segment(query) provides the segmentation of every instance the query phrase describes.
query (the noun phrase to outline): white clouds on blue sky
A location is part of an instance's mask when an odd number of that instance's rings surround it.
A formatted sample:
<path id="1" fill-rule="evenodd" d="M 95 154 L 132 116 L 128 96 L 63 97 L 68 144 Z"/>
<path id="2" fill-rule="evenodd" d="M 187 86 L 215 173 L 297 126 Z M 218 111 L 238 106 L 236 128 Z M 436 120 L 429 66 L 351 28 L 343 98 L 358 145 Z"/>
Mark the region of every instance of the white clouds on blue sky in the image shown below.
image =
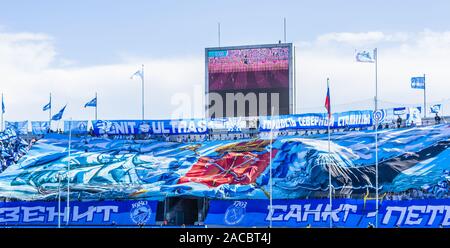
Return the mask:
<path id="1" fill-rule="evenodd" d="M 0 33 L 0 73 L 2 77 L 2 90 L 6 95 L 8 110 L 7 119 L 46 119 L 47 115 L 41 111 L 41 106 L 47 102 L 48 92 L 52 92 L 56 107 L 68 103 L 67 115 L 77 119 L 93 118 L 90 110 L 82 108 L 84 102 L 90 99 L 96 91 L 99 95 L 99 113 L 102 118 L 114 119 L 139 118 L 140 84 L 128 78 L 143 62 L 146 68 L 146 103 L 147 115 L 156 118 L 166 118 L 180 107 L 172 105 L 174 95 L 190 97 L 193 110 L 186 113 L 186 117 L 201 112 L 202 105 L 193 89 L 202 89 L 204 82 L 204 61 L 202 56 L 196 57 L 191 56 L 163 59 L 153 59 L 149 57 L 124 57 L 122 63 L 85 66 L 60 66 L 61 60 L 56 53 L 52 37 L 43 34 L 21 33 Z M 354 48 L 364 46 L 369 49 L 375 46 L 379 48 L 379 66 L 380 98 L 392 107 L 392 103 L 416 104 L 421 102 L 421 92 L 409 88 L 409 77 L 427 72 L 430 102 L 436 102 L 448 98 L 448 70 L 447 66 L 450 62 L 450 32 L 434 32 L 427 30 L 417 33 L 385 33 L 376 31 L 364 33 L 332 33 L 319 35 L 314 41 L 298 41 L 297 56 L 298 112 L 321 111 L 326 77 L 331 77 L 333 100 L 337 110 L 371 107 L 373 94 L 373 67 L 367 64 L 359 64 L 354 61 Z"/>
<path id="2" fill-rule="evenodd" d="M 389 107 L 395 103 L 413 104 L 422 102 L 421 92 L 409 88 L 409 77 L 427 73 L 429 101 L 434 102 L 449 98 L 447 81 L 450 74 L 447 67 L 450 63 L 450 33 L 446 11 L 450 8 L 449 1 L 409 1 L 407 6 L 399 1 L 350 1 L 344 6 L 338 1 L 284 1 L 275 3 L 271 1 L 232 1 L 225 3 L 218 1 L 201 1 L 187 4 L 174 1 L 134 1 L 120 4 L 107 1 L 79 1 L 70 4 L 47 1 L 20 6 L 14 2 L 5 3 L 0 10 L 0 78 L 7 105 L 6 119 L 46 119 L 48 115 L 40 110 L 48 97 L 48 92 L 52 92 L 56 107 L 68 103 L 67 114 L 75 119 L 93 118 L 92 110 L 81 108 L 97 91 L 99 95 L 99 118 L 140 118 L 140 84 L 128 78 L 144 62 L 146 69 L 146 117 L 167 118 L 178 106 L 171 105 L 174 95 L 195 98 L 193 88 L 204 87 L 204 47 L 217 46 L 216 24 L 220 20 L 222 28 L 222 45 L 239 45 L 277 42 L 282 36 L 282 17 L 288 17 L 288 40 L 297 45 L 298 112 L 322 111 L 326 76 L 332 79 L 332 99 L 339 109 L 371 107 L 373 95 L 373 69 L 370 65 L 354 63 L 354 50 L 379 48 L 379 60 L 380 97 Z M 193 101 L 188 116 L 202 109 L 201 101 Z"/>

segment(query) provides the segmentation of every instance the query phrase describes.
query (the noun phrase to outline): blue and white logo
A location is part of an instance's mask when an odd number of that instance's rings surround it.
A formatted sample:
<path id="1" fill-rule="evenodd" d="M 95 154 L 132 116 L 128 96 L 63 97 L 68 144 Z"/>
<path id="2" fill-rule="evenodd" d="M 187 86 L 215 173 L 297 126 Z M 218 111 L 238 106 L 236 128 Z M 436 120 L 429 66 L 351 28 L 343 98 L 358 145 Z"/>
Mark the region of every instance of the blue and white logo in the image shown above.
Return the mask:
<path id="1" fill-rule="evenodd" d="M 143 123 L 139 125 L 139 131 L 142 133 L 149 133 L 150 131 L 150 127 L 149 123 L 143 122 Z"/>
<path id="2" fill-rule="evenodd" d="M 384 121 L 386 114 L 384 110 L 378 110 L 373 113 L 374 119 L 376 122 L 377 123 L 382 123 Z"/>
<path id="3" fill-rule="evenodd" d="M 113 130 L 113 123 L 109 121 L 102 121 L 100 120 L 96 122 L 96 126 L 99 130 L 99 134 L 104 134 L 108 133 Z"/>
<path id="4" fill-rule="evenodd" d="M 240 223 L 243 219 L 245 217 L 246 211 L 247 202 L 243 201 L 235 201 L 232 205 L 228 207 L 225 213 L 224 220 L 226 224 L 231 225 L 235 225 Z"/>
<path id="5" fill-rule="evenodd" d="M 79 121 L 77 124 L 77 129 L 76 131 L 80 133 L 83 133 L 87 131 L 87 121 Z"/>
<path id="6" fill-rule="evenodd" d="M 139 224 L 145 224 L 149 220 L 152 213 L 150 206 L 149 206 L 147 201 L 139 201 L 139 202 L 132 204 L 132 208 L 130 211 L 130 216 L 134 223 Z"/>

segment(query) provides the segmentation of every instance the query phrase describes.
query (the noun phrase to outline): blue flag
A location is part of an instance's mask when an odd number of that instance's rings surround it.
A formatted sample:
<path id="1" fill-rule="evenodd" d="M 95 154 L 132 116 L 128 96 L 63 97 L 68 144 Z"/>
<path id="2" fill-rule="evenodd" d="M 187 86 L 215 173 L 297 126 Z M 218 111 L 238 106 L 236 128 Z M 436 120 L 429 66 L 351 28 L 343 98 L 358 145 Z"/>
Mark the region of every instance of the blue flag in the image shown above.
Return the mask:
<path id="1" fill-rule="evenodd" d="M 51 102 L 50 102 L 43 107 L 43 111 L 46 111 L 50 109 L 51 107 Z"/>
<path id="2" fill-rule="evenodd" d="M 441 104 L 436 104 L 430 107 L 431 114 L 432 113 L 439 113 L 441 109 Z"/>
<path id="3" fill-rule="evenodd" d="M 2 95 L 2 113 L 5 113 L 5 107 L 3 97 L 3 93 Z"/>
<path id="4" fill-rule="evenodd" d="M 97 105 L 97 97 L 96 97 L 84 105 L 85 109 L 87 107 L 96 107 Z"/>
<path id="5" fill-rule="evenodd" d="M 63 115 L 64 111 L 66 107 L 65 105 L 57 114 L 53 115 L 52 119 L 50 120 L 54 120 L 57 121 L 61 119 Z"/>
<path id="6" fill-rule="evenodd" d="M 421 89 L 425 89 L 425 77 L 412 77 L 411 80 L 411 87 L 414 88 Z"/>

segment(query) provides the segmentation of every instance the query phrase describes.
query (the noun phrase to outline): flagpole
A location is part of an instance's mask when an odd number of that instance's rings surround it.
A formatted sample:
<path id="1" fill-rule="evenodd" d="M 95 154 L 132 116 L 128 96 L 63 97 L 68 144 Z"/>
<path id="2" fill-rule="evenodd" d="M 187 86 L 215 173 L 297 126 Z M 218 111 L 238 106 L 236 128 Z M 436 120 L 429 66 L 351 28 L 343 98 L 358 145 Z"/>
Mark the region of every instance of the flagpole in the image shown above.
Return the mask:
<path id="1" fill-rule="evenodd" d="M 329 196 L 330 214 L 330 228 L 332 228 L 332 219 L 331 215 L 332 211 L 332 189 L 331 170 L 331 152 L 330 143 L 331 137 L 330 130 L 331 114 L 331 110 L 328 114 L 328 156 L 329 182 Z M 329 91 L 329 78 L 327 78 L 327 87 Z M 331 98 L 329 104 L 331 107 Z"/>
<path id="2" fill-rule="evenodd" d="M 51 112 L 52 106 L 52 101 L 51 94 L 50 92 L 49 101 L 50 105 L 49 114 L 49 132 L 51 129 L 51 124 L 52 110 Z"/>
<path id="3" fill-rule="evenodd" d="M 66 225 L 69 225 L 70 215 L 70 176 L 69 174 L 70 170 L 71 152 L 71 134 L 72 129 L 71 127 L 72 123 L 72 118 L 70 118 L 69 123 L 69 136 L 68 151 L 68 155 L 67 174 L 67 207 L 66 212 L 68 217 L 67 218 Z"/>
<path id="4" fill-rule="evenodd" d="M 61 206 L 60 208 L 61 202 L 61 186 L 60 188 L 61 180 L 61 174 L 59 171 L 57 175 L 58 177 L 58 228 L 62 227 L 61 226 L 61 218 L 60 220 L 61 214 Z"/>
<path id="5" fill-rule="evenodd" d="M 270 211 L 273 211 L 273 195 L 272 170 L 272 157 L 273 139 L 273 126 L 274 122 L 272 121 L 271 129 L 270 134 L 270 141 L 269 160 L 270 167 L 269 170 L 269 191 L 270 189 L 269 199 Z M 272 228 L 272 218 L 270 218 L 269 223 L 269 227 Z M 274 109 L 273 105 L 272 108 L 272 110 L 271 114 L 273 118 Z"/>
<path id="6" fill-rule="evenodd" d="M 376 228 L 378 228 L 379 208 L 379 200 L 378 179 L 378 129 L 378 118 L 374 118 L 375 120 L 375 148 L 376 172 L 375 170 L 376 176 L 375 182 L 376 192 Z M 373 113 L 377 113 L 378 109 L 378 92 L 377 71 L 377 60 L 378 62 L 377 48 L 374 49 L 375 69 L 375 112 Z"/>
<path id="7" fill-rule="evenodd" d="M 96 105 L 95 108 L 95 120 L 97 120 L 97 109 L 98 103 L 97 92 L 95 92 Z"/>
<path id="8" fill-rule="evenodd" d="M 426 111 L 427 113 L 426 104 L 426 85 L 425 74 L 423 75 L 424 81 L 424 118 L 426 118 Z"/>
<path id="9" fill-rule="evenodd" d="M 4 115 L 3 107 L 4 103 L 3 94 L 2 92 L 2 102 L 1 117 L 1 127 L 0 131 L 4 131 L 3 128 L 3 121 L 4 123 L 3 119 Z"/>
<path id="10" fill-rule="evenodd" d="M 222 46 L 221 45 L 221 41 L 220 43 L 221 39 L 221 33 L 220 22 L 218 22 L 218 47 Z"/>
<path id="11" fill-rule="evenodd" d="M 142 78 L 141 76 L 142 84 L 142 120 L 144 120 L 144 66 L 142 63 Z"/>

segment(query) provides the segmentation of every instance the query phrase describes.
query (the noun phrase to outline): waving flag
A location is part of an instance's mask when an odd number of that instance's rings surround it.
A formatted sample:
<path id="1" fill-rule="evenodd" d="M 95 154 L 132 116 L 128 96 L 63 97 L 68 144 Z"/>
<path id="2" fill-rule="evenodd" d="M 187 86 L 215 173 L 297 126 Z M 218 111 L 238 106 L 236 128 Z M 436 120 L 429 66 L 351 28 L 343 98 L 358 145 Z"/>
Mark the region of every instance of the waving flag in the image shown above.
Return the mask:
<path id="1" fill-rule="evenodd" d="M 331 101 L 330 97 L 329 84 L 329 79 L 327 79 L 327 93 L 325 101 L 325 107 L 327 110 L 328 114 L 328 118 L 331 118 L 331 105 L 330 101 Z"/>
<path id="2" fill-rule="evenodd" d="M 425 89 L 425 77 L 412 77 L 411 80 L 411 88 L 424 89 Z"/>
<path id="3" fill-rule="evenodd" d="M 50 120 L 54 120 L 57 121 L 61 119 L 63 115 L 64 111 L 66 107 L 65 105 L 57 114 L 53 115 L 52 119 Z"/>
<path id="4" fill-rule="evenodd" d="M 96 107 L 97 105 L 97 97 L 94 98 L 83 106 L 86 108 L 87 107 Z"/>
<path id="5" fill-rule="evenodd" d="M 45 111 L 49 110 L 51 107 L 51 102 L 50 102 L 44 106 L 42 110 Z"/>
<path id="6" fill-rule="evenodd" d="M 439 113 L 441 109 L 441 104 L 436 104 L 430 107 L 431 114 L 432 113 Z"/>
<path id="7" fill-rule="evenodd" d="M 131 79 L 135 78 L 133 77 L 135 76 L 139 76 L 142 80 L 143 78 L 143 74 L 141 70 L 139 70 L 135 72 L 130 78 Z"/>
<path id="8" fill-rule="evenodd" d="M 376 59 L 375 54 L 374 52 L 364 51 L 358 51 L 360 52 L 356 52 L 356 61 L 359 62 L 374 63 Z"/>

